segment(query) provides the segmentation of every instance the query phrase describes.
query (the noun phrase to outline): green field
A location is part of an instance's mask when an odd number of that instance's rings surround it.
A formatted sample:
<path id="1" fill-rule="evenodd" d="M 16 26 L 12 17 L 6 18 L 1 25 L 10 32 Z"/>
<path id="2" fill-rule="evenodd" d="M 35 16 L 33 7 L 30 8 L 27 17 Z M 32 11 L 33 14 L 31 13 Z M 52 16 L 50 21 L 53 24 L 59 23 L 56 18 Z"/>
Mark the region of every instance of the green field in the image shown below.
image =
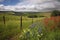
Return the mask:
<path id="1" fill-rule="evenodd" d="M 14 36 L 15 35 L 19 34 L 20 32 L 20 16 L 11 15 L 7 14 L 5 14 L 5 22 L 7 23 L 4 24 L 3 20 L 3 16 L 4 14 L 0 14 L 0 38 L 1 40 L 5 40 L 10 38 Z M 22 16 L 23 20 L 21 21 L 23 21 L 22 26 L 23 24 L 23 29 L 27 29 L 32 23 L 32 18 L 28 18 L 27 16 Z M 38 19 L 38 21 L 42 18 L 34 18 L 33 22 L 37 22 Z"/>
<path id="2" fill-rule="evenodd" d="M 60 35 L 60 31 L 58 30 L 55 33 L 54 31 L 51 31 L 47 33 L 47 32 L 44 26 L 43 22 L 44 18 L 49 18 L 50 17 L 50 14 L 47 13 L 44 14 L 43 12 L 42 14 L 36 14 L 38 17 L 37 18 L 33 18 L 33 23 L 32 23 L 32 18 L 29 18 L 28 15 L 22 16 L 22 27 L 23 27 L 23 30 L 22 29 L 20 29 L 20 18 L 21 16 L 17 16 L 18 15 L 0 14 L 0 40 L 57 40 L 58 39 L 59 40 L 60 39 L 60 36 L 58 36 L 58 35 Z M 39 36 L 37 32 L 39 27 L 40 28 L 41 27 L 43 30 L 42 30 L 42 33 L 40 33 Z M 33 24 L 36 23 L 35 27 L 33 29 L 29 29 L 30 26 L 31 25 Z M 29 38 L 26 36 L 26 33 L 28 33 L 30 31 L 31 34 L 30 35 L 31 37 L 30 37 Z M 3 20 L 3 15 L 5 15 L 5 25 Z M 41 15 L 45 17 L 40 17 Z M 34 36 L 31 35 L 33 34 L 34 31 Z M 20 35 L 22 35 L 22 37 L 20 38 Z M 16 38 L 16 35 L 18 38 Z M 56 36 L 58 36 L 57 38 Z M 58 34 L 58 35 L 55 34 Z M 48 34 L 46 35 L 46 34 Z M 56 39 L 55 38 L 56 37 Z M 38 26 L 39 25 L 39 26 Z M 22 32 L 21 32 L 22 31 Z"/>

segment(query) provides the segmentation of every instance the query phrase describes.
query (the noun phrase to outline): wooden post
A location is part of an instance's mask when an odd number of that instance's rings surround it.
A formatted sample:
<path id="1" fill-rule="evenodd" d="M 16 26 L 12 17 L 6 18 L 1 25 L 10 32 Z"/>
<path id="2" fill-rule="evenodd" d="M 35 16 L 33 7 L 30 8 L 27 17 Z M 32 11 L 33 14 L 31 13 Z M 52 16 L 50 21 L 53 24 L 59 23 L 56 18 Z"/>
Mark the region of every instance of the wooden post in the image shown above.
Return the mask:
<path id="1" fill-rule="evenodd" d="M 20 21 L 20 29 L 22 29 L 22 16 L 21 14 Z"/>
<path id="2" fill-rule="evenodd" d="M 32 18 L 32 25 L 33 23 L 33 16 Z"/>
<path id="3" fill-rule="evenodd" d="M 3 16 L 3 21 L 5 26 L 5 16 Z"/>

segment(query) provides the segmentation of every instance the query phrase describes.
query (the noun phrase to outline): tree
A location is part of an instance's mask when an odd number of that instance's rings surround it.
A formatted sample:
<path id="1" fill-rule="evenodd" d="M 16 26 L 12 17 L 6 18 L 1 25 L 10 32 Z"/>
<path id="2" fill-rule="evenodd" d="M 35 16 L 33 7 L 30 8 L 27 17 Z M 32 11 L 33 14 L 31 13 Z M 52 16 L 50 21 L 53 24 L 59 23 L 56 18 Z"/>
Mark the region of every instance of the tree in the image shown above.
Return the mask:
<path id="1" fill-rule="evenodd" d="M 52 16 L 60 16 L 60 11 L 56 10 L 54 10 L 51 15 Z"/>

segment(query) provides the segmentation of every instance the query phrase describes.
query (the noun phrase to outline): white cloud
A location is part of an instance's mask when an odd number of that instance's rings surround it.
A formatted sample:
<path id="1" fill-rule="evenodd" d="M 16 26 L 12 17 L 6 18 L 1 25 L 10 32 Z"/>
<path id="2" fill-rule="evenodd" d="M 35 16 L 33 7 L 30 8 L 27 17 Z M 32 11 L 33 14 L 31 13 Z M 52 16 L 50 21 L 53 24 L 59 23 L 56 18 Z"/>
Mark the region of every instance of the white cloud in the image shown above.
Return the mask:
<path id="1" fill-rule="evenodd" d="M 45 9 L 45 10 L 50 10 L 53 9 L 54 10 L 54 9 L 60 9 L 60 2 L 58 2 L 57 0 L 26 0 L 22 2 L 17 4 L 17 6 L 25 6 L 23 8 L 29 9 L 29 7 L 31 7 L 33 5 L 34 7 L 32 9 L 34 9 L 34 10 L 40 10 L 40 11 Z M 29 6 L 27 7 L 27 6 Z M 30 9 L 31 9 L 31 8 Z"/>
<path id="2" fill-rule="evenodd" d="M 0 4 L 0 10 L 4 10 L 4 5 L 2 4 Z"/>
<path id="3" fill-rule="evenodd" d="M 3 6 L 5 5 L 0 5 L 0 10 L 3 9 L 3 10 L 7 10 L 20 11 L 44 11 L 48 10 L 46 11 L 51 10 L 58 9 L 59 11 L 60 7 L 60 2 L 59 2 L 55 0 L 26 0 L 24 1 L 23 1 L 19 3 L 16 3 L 18 4 L 11 6 L 13 5 Z"/>

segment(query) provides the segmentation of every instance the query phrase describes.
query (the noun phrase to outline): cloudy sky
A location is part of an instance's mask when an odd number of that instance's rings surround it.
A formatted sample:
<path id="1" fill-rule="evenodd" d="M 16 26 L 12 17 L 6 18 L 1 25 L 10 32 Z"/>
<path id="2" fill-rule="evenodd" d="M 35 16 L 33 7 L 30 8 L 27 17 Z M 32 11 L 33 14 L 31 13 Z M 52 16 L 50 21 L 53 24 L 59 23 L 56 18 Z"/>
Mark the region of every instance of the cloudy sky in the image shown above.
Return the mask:
<path id="1" fill-rule="evenodd" d="M 60 10 L 60 0 L 0 0 L 0 12 L 2 10 L 3 11 L 7 11 L 5 10 L 11 11 L 9 10 L 16 11 L 47 11 L 56 10 Z"/>

